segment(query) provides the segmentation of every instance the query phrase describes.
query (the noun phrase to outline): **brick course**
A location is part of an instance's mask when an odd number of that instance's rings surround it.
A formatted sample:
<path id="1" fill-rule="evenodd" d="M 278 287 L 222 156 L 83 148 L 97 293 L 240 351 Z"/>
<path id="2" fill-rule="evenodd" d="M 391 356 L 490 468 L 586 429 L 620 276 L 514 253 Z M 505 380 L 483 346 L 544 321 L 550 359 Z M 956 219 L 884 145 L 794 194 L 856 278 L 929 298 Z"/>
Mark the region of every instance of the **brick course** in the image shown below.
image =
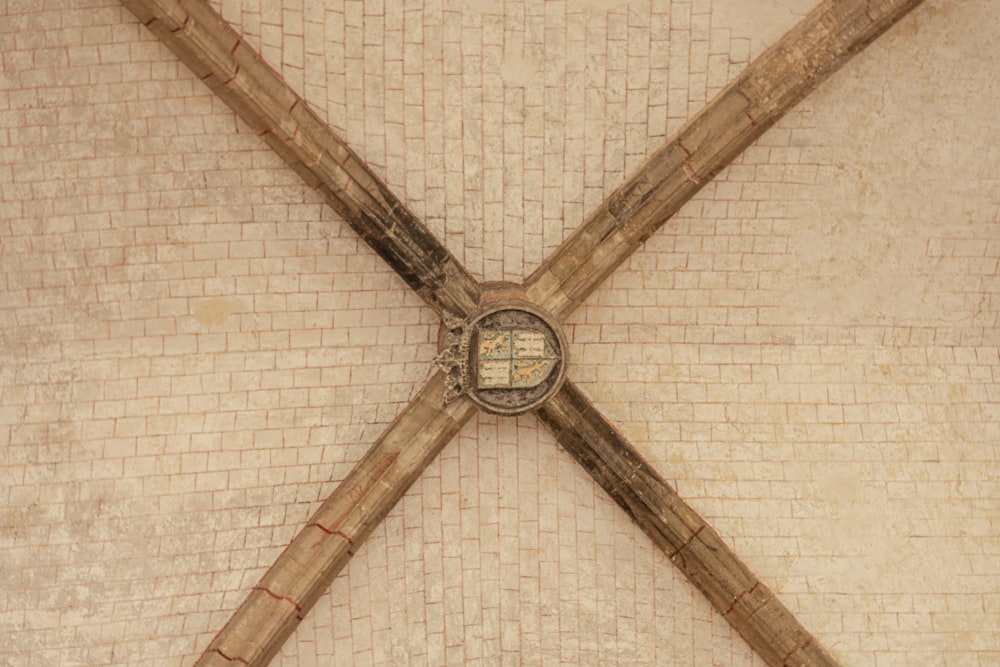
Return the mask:
<path id="1" fill-rule="evenodd" d="M 11 664 L 190 664 L 278 553 L 430 374 L 439 320 L 271 151 L 115 1 L 9 2 L 0 4 L 0 539 L 1 626 L 12 630 L 0 656 Z M 1000 375 L 998 133 L 991 113 L 999 94 L 991 38 L 1000 27 L 988 1 L 927 3 L 799 106 L 705 189 L 574 314 L 568 327 L 576 382 L 846 665 L 989 665 L 1000 659 L 1000 542 L 997 537 Z M 529 3 L 231 2 L 212 3 L 480 279 L 522 280 L 635 167 L 810 6 L 788 0 L 753 18 L 735 1 Z M 467 426 L 373 535 L 281 652 L 282 664 L 759 664 L 743 642 L 530 416 L 511 420 L 482 416 Z"/>

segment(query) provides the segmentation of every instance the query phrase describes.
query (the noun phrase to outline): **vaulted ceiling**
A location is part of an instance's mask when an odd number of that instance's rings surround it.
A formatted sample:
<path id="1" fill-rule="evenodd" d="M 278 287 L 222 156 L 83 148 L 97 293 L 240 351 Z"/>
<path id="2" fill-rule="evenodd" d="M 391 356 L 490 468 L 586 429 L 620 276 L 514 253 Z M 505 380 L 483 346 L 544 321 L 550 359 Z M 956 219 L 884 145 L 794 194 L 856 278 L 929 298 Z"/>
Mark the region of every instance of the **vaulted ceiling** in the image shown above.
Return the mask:
<path id="1" fill-rule="evenodd" d="M 551 662 L 657 664 L 988 664 L 999 656 L 1000 387 L 998 146 L 993 109 L 1000 96 L 1000 68 L 988 45 L 997 25 L 987 2 L 923 4 L 763 134 L 776 95 L 761 82 L 810 86 L 826 67 L 802 39 L 781 51 L 788 77 L 737 78 L 753 59 L 794 27 L 812 2 L 770 2 L 753 12 L 734 2 L 436 3 L 213 3 L 236 39 L 213 53 L 205 36 L 229 34 L 195 3 L 127 3 L 78 1 L 71 8 L 6 2 L 0 117 L 0 258 L 2 265 L 0 404 L 0 541 L 11 664 L 251 662 L 213 637 L 247 598 L 265 623 L 289 602 L 299 612 L 264 652 L 290 664 Z M 527 298 L 564 319 L 572 382 L 537 416 L 494 417 L 454 402 L 443 412 L 431 379 L 443 312 L 467 316 L 493 281 L 527 281 Z M 396 478 L 371 453 L 359 488 L 389 490 L 379 510 L 340 483 L 373 443 L 397 439 L 397 468 L 426 441 L 425 461 Z M 319 576 L 290 548 L 291 574 L 264 573 L 292 541 L 344 551 Z M 903 2 L 833 3 L 845 16 L 821 25 L 831 36 L 849 27 L 849 5 L 875 26 Z M 360 535 L 321 518 L 339 492 L 359 517 Z M 678 557 L 694 540 L 713 558 L 692 570 Z M 655 519 L 682 506 L 687 535 Z M 707 120 L 688 122 L 733 80 Z M 746 125 L 745 152 L 725 133 Z M 141 23 L 180 51 L 189 71 Z M 227 98 L 226 87 L 240 77 L 253 84 Z M 616 508 L 597 484 L 604 484 L 638 523 Z M 601 463 L 587 463 L 587 447 L 606 452 Z M 698 151 L 722 138 L 718 159 Z M 309 586 L 308 603 L 285 592 Z"/>

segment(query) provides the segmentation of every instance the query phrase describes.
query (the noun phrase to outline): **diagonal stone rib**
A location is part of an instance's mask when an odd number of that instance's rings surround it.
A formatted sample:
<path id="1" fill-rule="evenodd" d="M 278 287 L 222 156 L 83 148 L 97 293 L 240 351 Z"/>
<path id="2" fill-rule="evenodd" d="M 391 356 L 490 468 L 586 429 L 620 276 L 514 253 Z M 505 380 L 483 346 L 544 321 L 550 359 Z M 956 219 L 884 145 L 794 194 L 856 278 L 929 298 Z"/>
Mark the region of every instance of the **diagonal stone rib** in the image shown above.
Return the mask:
<path id="1" fill-rule="evenodd" d="M 122 0 L 124 5 L 264 139 L 308 184 L 322 193 L 327 201 L 362 237 L 435 310 L 466 316 L 474 310 L 479 298 L 479 286 L 458 261 L 390 191 L 364 163 L 242 39 L 209 5 L 201 0 Z"/>
<path id="2" fill-rule="evenodd" d="M 745 565 L 696 511 L 683 501 L 677 494 L 571 382 L 567 381 L 556 395 L 535 412 L 553 432 L 558 440 L 701 592 L 732 626 L 769 665 L 833 666 L 838 664 L 775 596 Z"/>
<path id="3" fill-rule="evenodd" d="M 711 179 L 785 113 L 849 59 L 921 2 L 921 0 L 825 0 L 779 41 L 757 59 L 674 137 L 656 152 L 577 229 L 525 283 L 529 300 L 562 319 L 582 302 L 656 230 Z"/>
<path id="4" fill-rule="evenodd" d="M 421 473 L 477 410 L 470 399 L 462 397 L 442 408 L 446 376 L 439 372 L 434 376 L 314 515 L 279 557 L 202 655 L 197 666 L 244 664 L 258 666 L 266 665 L 371 532 L 385 517 Z"/>

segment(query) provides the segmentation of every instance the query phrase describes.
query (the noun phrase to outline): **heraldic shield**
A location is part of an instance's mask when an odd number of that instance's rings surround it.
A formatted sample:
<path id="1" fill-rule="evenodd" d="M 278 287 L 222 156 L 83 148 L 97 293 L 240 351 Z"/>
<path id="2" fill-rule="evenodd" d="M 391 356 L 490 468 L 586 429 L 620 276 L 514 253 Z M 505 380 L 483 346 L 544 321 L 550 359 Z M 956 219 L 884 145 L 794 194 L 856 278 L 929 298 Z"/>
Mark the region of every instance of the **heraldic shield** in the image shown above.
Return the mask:
<path id="1" fill-rule="evenodd" d="M 492 414 L 515 415 L 535 408 L 559 389 L 565 376 L 566 364 L 566 342 L 558 326 L 547 319 L 547 314 L 530 304 L 512 299 L 491 304 L 464 320 L 451 316 L 445 318 L 441 352 L 434 361 L 447 376 L 447 385 L 442 398 L 445 405 L 459 396 L 466 395 Z"/>
<path id="2" fill-rule="evenodd" d="M 504 388 L 531 388 L 539 385 L 549 377 L 559 360 L 559 355 L 551 348 L 543 332 L 529 329 L 503 329 L 481 328 L 478 332 L 477 359 L 477 385 L 479 389 Z"/>

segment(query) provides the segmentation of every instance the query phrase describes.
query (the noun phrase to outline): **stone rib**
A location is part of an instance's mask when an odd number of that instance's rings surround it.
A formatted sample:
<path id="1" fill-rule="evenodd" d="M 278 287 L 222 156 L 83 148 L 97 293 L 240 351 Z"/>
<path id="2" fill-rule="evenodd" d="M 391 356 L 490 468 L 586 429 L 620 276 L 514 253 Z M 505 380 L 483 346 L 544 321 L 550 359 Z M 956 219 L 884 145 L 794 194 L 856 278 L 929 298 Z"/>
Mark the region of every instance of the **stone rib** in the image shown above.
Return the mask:
<path id="1" fill-rule="evenodd" d="M 775 596 L 745 565 L 697 512 L 684 502 L 677 494 L 571 382 L 567 381 L 559 392 L 536 412 L 558 440 L 700 591 L 730 624 L 769 665 L 833 666 L 838 664 Z"/>
<path id="2" fill-rule="evenodd" d="M 446 376 L 439 372 L 434 376 L 314 515 L 262 578 L 196 663 L 200 666 L 241 664 L 262 666 L 268 663 L 371 532 L 385 517 L 421 473 L 477 410 L 470 399 L 462 397 L 442 408 Z"/>
<path id="3" fill-rule="evenodd" d="M 592 293 L 634 251 L 702 187 L 810 91 L 918 4 L 922 0 L 826 0 L 762 55 L 679 132 L 677 136 L 658 150 L 575 231 L 525 282 L 528 299 L 562 319 Z"/>
<path id="4" fill-rule="evenodd" d="M 309 185 L 322 193 L 327 201 L 388 264 L 435 310 L 466 316 L 474 310 L 479 298 L 479 285 L 420 221 L 399 201 L 367 166 L 243 40 L 206 2 L 187 0 L 123 0 L 123 4 L 267 142 Z"/>

